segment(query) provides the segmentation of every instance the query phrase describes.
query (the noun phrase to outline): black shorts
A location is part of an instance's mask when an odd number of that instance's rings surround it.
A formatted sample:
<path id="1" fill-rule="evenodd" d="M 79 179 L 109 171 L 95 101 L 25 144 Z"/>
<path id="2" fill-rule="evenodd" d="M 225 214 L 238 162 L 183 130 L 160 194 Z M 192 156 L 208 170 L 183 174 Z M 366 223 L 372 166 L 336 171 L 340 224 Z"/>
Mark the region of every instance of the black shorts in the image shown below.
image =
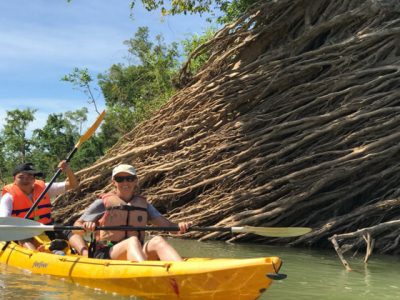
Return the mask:
<path id="1" fill-rule="evenodd" d="M 45 233 L 49 238 L 51 240 L 57 239 L 61 239 L 68 240 L 69 238 L 69 233 L 65 231 L 45 231 Z"/>
<path id="2" fill-rule="evenodd" d="M 113 246 L 100 245 L 102 246 L 97 247 L 94 254 L 94 258 L 101 259 L 111 259 L 110 254 L 110 248 Z"/>

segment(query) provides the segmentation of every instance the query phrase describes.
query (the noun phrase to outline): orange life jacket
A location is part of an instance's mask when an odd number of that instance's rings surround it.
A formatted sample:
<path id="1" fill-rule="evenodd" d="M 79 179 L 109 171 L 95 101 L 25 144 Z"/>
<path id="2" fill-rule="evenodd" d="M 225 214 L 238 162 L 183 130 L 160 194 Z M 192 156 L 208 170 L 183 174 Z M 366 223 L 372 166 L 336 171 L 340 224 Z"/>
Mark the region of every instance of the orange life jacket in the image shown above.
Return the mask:
<path id="1" fill-rule="evenodd" d="M 136 195 L 128 202 L 126 202 L 113 193 L 108 193 L 100 196 L 103 201 L 106 210 L 99 222 L 100 226 L 146 226 L 148 221 L 148 212 L 147 207 L 148 203 L 144 197 Z M 137 236 L 142 243 L 144 242 L 144 232 L 134 231 L 122 231 L 100 230 L 98 240 L 103 241 L 107 241 L 118 242 L 132 236 Z"/>
<path id="2" fill-rule="evenodd" d="M 32 200 L 15 184 L 9 184 L 3 187 L 2 194 L 11 193 L 13 200 L 13 205 L 12 216 L 17 217 L 24 218 L 26 214 L 32 206 L 34 202 L 38 198 L 45 188 L 45 182 L 40 180 L 35 180 L 32 195 Z M 29 218 L 37 221 L 43 224 L 51 224 L 53 221 L 51 217 L 52 206 L 51 204 L 49 195 L 46 193 L 42 199 L 39 204 L 33 211 L 30 215 Z"/>

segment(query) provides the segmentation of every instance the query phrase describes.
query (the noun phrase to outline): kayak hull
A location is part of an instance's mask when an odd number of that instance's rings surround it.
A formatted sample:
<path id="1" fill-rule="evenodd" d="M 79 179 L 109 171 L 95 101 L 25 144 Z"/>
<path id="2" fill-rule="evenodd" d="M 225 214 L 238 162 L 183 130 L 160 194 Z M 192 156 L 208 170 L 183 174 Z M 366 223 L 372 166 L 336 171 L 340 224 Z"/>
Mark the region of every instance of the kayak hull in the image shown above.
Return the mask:
<path id="1" fill-rule="evenodd" d="M 181 262 L 166 262 L 156 261 L 134 262 L 119 260 L 107 260 L 87 258 L 74 255 L 61 256 L 50 253 L 34 251 L 24 248 L 12 242 L 0 254 L 0 263 L 29 271 L 35 274 L 42 274 L 62 278 L 80 285 L 126 296 L 136 296 L 142 299 L 243 299 L 257 299 L 270 285 L 273 281 L 266 274 L 277 274 L 283 262 L 277 257 L 254 258 L 244 259 L 223 259 L 191 258 Z M 4 242 L 0 242 L 0 247 L 3 248 Z"/>

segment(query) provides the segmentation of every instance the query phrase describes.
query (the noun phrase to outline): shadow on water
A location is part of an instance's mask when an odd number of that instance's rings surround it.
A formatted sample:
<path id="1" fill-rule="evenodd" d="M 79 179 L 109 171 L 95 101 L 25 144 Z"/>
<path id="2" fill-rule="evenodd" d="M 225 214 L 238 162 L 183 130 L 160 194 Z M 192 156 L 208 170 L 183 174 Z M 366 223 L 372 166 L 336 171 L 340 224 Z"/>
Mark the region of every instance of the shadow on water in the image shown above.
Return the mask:
<path id="1" fill-rule="evenodd" d="M 281 272 L 288 275 L 287 279 L 275 282 L 260 299 L 273 299 L 286 300 L 293 299 L 308 300 L 313 299 L 330 300 L 349 299 L 353 300 L 400 299 L 400 260 L 396 257 L 373 255 L 366 266 L 360 258 L 348 260 L 354 271 L 347 272 L 341 264 L 334 251 L 319 251 L 304 249 L 297 249 L 248 244 L 229 244 L 221 242 L 200 242 L 189 240 L 170 239 L 170 241 L 179 251 L 183 256 L 239 258 L 270 256 L 279 256 L 284 262 Z M 123 299 L 136 299 L 133 297 L 123 297 L 102 292 L 76 285 L 70 282 L 44 276 L 30 274 L 20 270 L 0 265 L 0 299 L 16 299 L 20 300 L 31 299 L 61 300 L 94 299 L 98 300 Z"/>

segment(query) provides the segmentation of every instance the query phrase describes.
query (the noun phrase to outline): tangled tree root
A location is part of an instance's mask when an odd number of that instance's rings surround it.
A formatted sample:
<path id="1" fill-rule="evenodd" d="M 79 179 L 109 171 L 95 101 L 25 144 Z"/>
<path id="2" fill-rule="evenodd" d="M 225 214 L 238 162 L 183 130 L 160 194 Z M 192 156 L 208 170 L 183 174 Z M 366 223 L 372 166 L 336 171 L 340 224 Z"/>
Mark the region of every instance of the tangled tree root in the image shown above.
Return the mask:
<path id="1" fill-rule="evenodd" d="M 240 20 L 217 33 L 214 39 L 194 53 L 193 57 L 209 50 L 210 59 L 205 67 L 195 75 L 191 75 L 188 66 L 183 69 L 181 79 L 188 84 L 173 96 L 156 115 L 127 134 L 102 158 L 91 167 L 78 172 L 81 182 L 80 191 L 67 194 L 56 200 L 56 219 L 71 223 L 100 193 L 112 189 L 109 181 L 112 168 L 120 163 L 130 163 L 138 167 L 142 190 L 155 206 L 173 220 L 191 220 L 199 225 L 234 226 L 304 226 L 314 228 L 313 232 L 298 238 L 268 238 L 245 234 L 233 237 L 225 233 L 189 233 L 189 237 L 203 239 L 219 239 L 233 241 L 252 241 L 299 246 L 331 247 L 328 238 L 336 234 L 336 240 L 346 237 L 338 234 L 356 232 L 361 228 L 372 228 L 399 219 L 400 145 L 400 6 L 397 1 L 359 0 L 323 0 L 303 1 L 284 0 L 280 1 L 263 1 Z M 387 230 L 369 231 L 375 240 L 374 251 L 384 253 L 397 253 L 398 230 L 387 226 Z M 350 247 L 366 247 L 357 238 Z"/>

